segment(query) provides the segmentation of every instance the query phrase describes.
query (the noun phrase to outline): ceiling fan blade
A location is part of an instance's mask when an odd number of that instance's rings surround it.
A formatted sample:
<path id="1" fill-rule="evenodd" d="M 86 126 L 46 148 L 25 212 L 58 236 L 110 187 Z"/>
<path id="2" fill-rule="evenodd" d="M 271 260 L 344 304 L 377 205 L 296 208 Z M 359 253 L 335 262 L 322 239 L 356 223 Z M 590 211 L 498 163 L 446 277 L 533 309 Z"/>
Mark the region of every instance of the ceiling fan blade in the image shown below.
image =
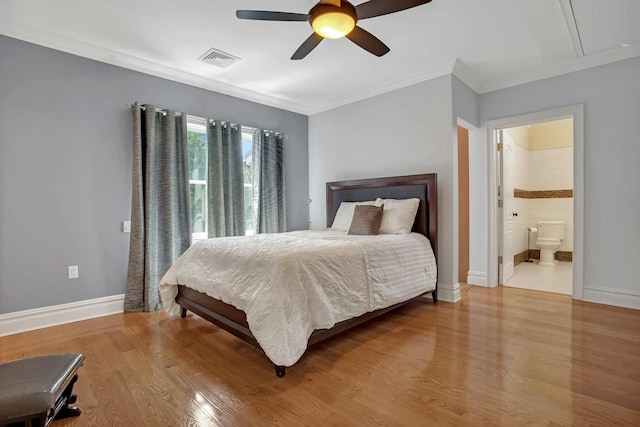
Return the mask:
<path id="1" fill-rule="evenodd" d="M 323 39 L 323 37 L 314 32 L 310 37 L 305 40 L 302 44 L 296 51 L 291 58 L 293 60 L 298 60 L 302 59 L 308 55 Z"/>
<path id="2" fill-rule="evenodd" d="M 237 18 L 242 19 L 256 20 L 275 21 L 307 21 L 310 15 L 306 14 L 294 13 L 282 12 L 264 11 L 250 10 L 237 10 L 236 13 Z"/>
<path id="3" fill-rule="evenodd" d="M 364 49 L 377 56 L 380 57 L 384 55 L 390 51 L 389 47 L 372 34 L 358 26 L 356 26 L 351 33 L 345 36 L 353 42 Z"/>
<path id="4" fill-rule="evenodd" d="M 396 0 L 392 1 L 388 0 L 370 0 L 370 1 L 360 4 L 355 7 L 357 16 L 359 20 L 380 16 L 397 12 L 425 4 L 430 2 L 432 0 Z"/>

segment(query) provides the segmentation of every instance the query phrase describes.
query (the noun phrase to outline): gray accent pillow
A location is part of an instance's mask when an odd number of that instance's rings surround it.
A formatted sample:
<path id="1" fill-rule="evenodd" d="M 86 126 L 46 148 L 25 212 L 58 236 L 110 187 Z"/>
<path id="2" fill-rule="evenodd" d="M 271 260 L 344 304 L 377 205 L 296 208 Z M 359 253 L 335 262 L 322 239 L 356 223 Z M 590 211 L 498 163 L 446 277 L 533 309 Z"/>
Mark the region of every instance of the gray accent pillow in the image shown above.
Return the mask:
<path id="1" fill-rule="evenodd" d="M 379 206 L 357 205 L 355 208 L 353 218 L 347 234 L 354 235 L 378 235 L 380 226 L 382 220 L 384 205 Z"/>

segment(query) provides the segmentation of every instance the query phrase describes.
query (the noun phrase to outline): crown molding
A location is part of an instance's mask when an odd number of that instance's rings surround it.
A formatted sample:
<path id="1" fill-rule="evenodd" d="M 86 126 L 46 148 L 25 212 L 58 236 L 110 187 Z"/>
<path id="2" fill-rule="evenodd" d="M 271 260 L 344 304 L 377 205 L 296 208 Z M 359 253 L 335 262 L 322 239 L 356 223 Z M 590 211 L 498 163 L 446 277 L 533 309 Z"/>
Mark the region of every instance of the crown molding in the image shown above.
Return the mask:
<path id="1" fill-rule="evenodd" d="M 442 66 L 388 81 L 383 84 L 371 87 L 361 91 L 353 92 L 345 97 L 325 103 L 316 104 L 309 107 L 309 115 L 315 114 L 336 108 L 379 95 L 439 77 L 452 74 L 456 60 L 447 63 Z"/>
<path id="2" fill-rule="evenodd" d="M 482 81 L 460 60 L 456 58 L 453 68 L 452 74 L 454 75 L 463 82 L 470 88 L 477 93 L 479 93 L 482 86 Z"/>
<path id="3" fill-rule="evenodd" d="M 567 61 L 557 65 L 543 69 L 518 74 L 484 82 L 480 88 L 479 94 L 490 92 L 557 76 L 583 70 L 640 56 L 640 42 L 628 47 L 619 47 L 598 52 Z"/>
<path id="4" fill-rule="evenodd" d="M 452 73 L 455 60 L 439 67 L 397 79 L 360 91 L 349 94 L 345 97 L 333 100 L 329 102 L 312 105 L 303 104 L 293 100 L 275 97 L 252 90 L 243 88 L 184 71 L 162 64 L 147 60 L 59 34 L 49 32 L 30 26 L 12 21 L 0 19 L 0 34 L 71 54 L 166 79 L 277 108 L 305 115 L 310 115 L 355 102 L 391 91 Z"/>
<path id="5" fill-rule="evenodd" d="M 98 46 L 87 42 L 42 30 L 27 25 L 0 19 L 0 34 L 71 54 L 158 77 L 231 96 L 300 114 L 307 114 L 307 106 L 288 99 L 279 98 L 211 79 L 203 76 L 187 72 L 162 64 Z"/>
<path id="6" fill-rule="evenodd" d="M 560 64 L 540 70 L 531 71 L 492 80 L 484 81 L 479 78 L 459 59 L 452 60 L 438 67 L 405 76 L 359 91 L 351 92 L 340 98 L 314 104 L 304 104 L 294 100 L 271 96 L 258 91 L 240 87 L 158 63 L 109 49 L 59 34 L 52 33 L 23 24 L 0 18 L 0 34 L 71 54 L 177 82 L 300 114 L 311 115 L 349 104 L 446 75 L 454 75 L 478 94 L 486 93 L 615 62 L 622 60 L 640 56 L 640 43 L 625 47 L 620 47 L 584 56 L 578 55 L 576 40 L 573 40 L 578 57 Z M 568 0 L 561 0 L 566 21 L 574 16 L 568 17 L 570 4 Z"/>

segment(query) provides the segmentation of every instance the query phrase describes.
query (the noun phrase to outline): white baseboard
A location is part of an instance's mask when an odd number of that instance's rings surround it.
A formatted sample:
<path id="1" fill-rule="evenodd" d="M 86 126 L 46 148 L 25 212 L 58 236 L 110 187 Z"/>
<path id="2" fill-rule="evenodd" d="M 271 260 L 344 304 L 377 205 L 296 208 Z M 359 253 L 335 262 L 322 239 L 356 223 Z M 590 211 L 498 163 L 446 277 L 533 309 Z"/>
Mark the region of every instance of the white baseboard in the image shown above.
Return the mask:
<path id="1" fill-rule="evenodd" d="M 470 271 L 468 271 L 467 280 L 467 284 L 475 285 L 480 286 L 487 287 L 487 276 L 486 272 Z"/>
<path id="2" fill-rule="evenodd" d="M 437 286 L 438 299 L 443 301 L 455 303 L 461 300 L 460 286 L 459 283 L 451 284 L 440 284 L 440 282 Z"/>
<path id="3" fill-rule="evenodd" d="M 0 337 L 42 328 L 120 313 L 124 312 L 124 294 L 81 301 L 65 304 L 21 311 L 0 315 Z"/>
<path id="4" fill-rule="evenodd" d="M 640 292 L 636 291 L 618 289 L 594 287 L 583 287 L 583 300 L 585 301 L 636 309 L 640 309 Z"/>

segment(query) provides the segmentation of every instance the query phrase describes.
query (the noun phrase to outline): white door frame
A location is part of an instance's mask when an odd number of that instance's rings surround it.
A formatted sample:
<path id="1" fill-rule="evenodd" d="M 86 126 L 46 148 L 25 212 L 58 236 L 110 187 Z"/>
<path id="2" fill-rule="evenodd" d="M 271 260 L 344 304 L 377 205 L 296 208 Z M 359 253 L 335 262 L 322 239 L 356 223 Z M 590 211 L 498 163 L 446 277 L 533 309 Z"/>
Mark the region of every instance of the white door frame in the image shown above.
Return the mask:
<path id="1" fill-rule="evenodd" d="M 487 121 L 487 132 L 488 154 L 487 164 L 488 186 L 488 231 L 487 286 L 496 287 L 498 283 L 498 237 L 497 214 L 498 210 L 497 193 L 497 163 L 496 159 L 497 143 L 495 139 L 495 130 L 569 118 L 573 118 L 574 135 L 573 148 L 574 157 L 573 180 L 573 216 L 574 220 L 573 255 L 573 299 L 583 300 L 583 285 L 584 233 L 584 104 L 578 104 L 570 106 L 499 119 Z"/>

